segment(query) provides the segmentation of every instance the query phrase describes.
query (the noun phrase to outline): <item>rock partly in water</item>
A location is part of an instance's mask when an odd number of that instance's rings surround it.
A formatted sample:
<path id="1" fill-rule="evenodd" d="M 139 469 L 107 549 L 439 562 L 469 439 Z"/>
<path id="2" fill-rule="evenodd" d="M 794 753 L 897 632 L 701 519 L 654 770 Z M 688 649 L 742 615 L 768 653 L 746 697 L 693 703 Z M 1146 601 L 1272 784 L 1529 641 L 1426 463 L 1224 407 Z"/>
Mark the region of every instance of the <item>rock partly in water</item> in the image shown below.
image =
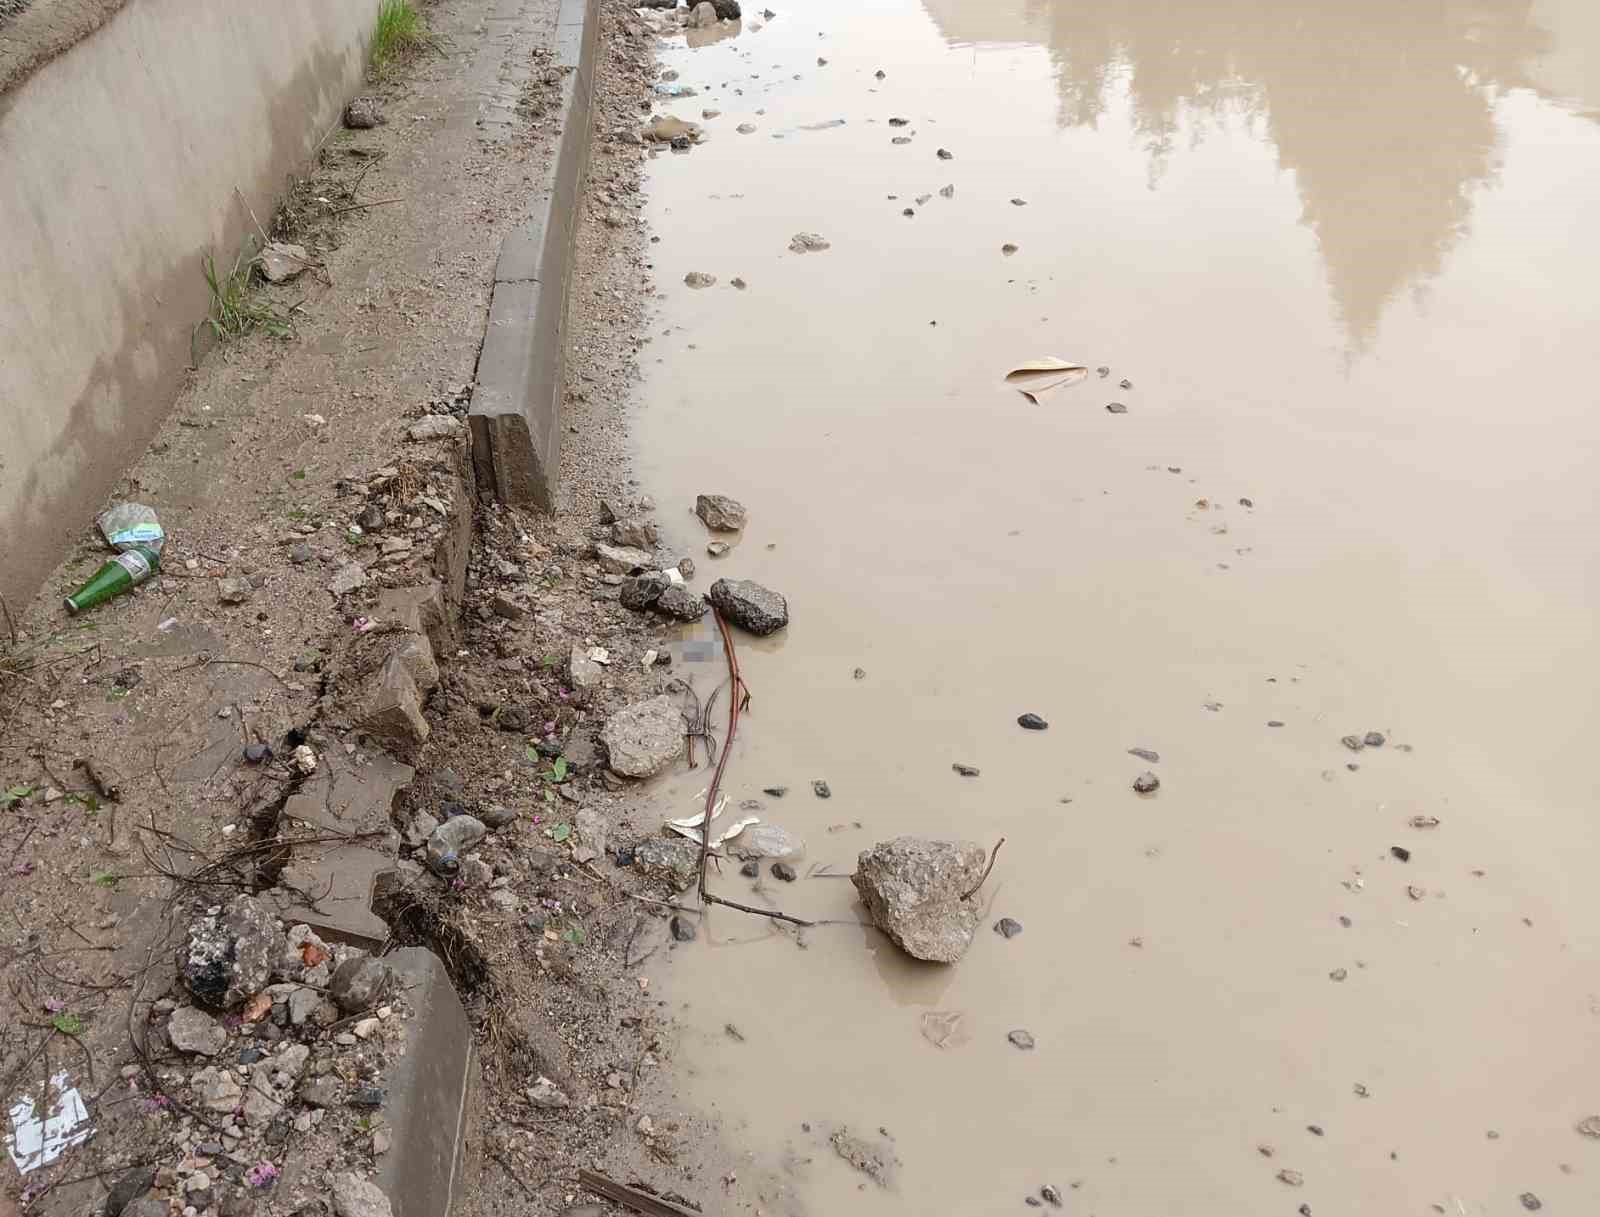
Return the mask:
<path id="1" fill-rule="evenodd" d="M 278 922 L 266 906 L 252 896 L 241 894 L 228 903 L 220 914 L 203 916 L 190 925 L 186 944 L 179 951 L 178 968 L 186 988 L 201 1004 L 215 1009 L 232 1010 L 266 986 L 283 951 L 284 936 Z"/>
<path id="2" fill-rule="evenodd" d="M 676 891 L 686 891 L 698 882 L 701 848 L 698 844 L 681 838 L 652 837 L 636 845 L 633 856 L 634 867 L 648 877 L 668 882 Z"/>
<path id="3" fill-rule="evenodd" d="M 746 507 L 731 497 L 716 494 L 704 495 L 696 497 L 695 513 L 708 528 L 714 531 L 739 531 L 746 525 L 748 514 Z"/>
<path id="4" fill-rule="evenodd" d="M 771 858 L 776 859 L 792 859 L 802 856 L 806 848 L 803 839 L 781 827 L 769 824 L 755 824 L 746 828 L 728 843 L 728 850 L 741 859 Z"/>
<path id="5" fill-rule="evenodd" d="M 653 569 L 656 565 L 655 560 L 651 554 L 643 550 L 625 546 L 614 546 L 598 541 L 595 546 L 596 555 L 603 570 L 609 573 L 626 575 L 637 571 Z"/>
<path id="6" fill-rule="evenodd" d="M 944 841 L 902 836 L 862 852 L 853 881 L 876 925 L 900 948 L 916 958 L 938 962 L 959 961 L 973 939 L 979 920 L 980 906 L 967 896 L 980 886 L 987 859 L 986 850 L 977 843 Z"/>
<path id="7" fill-rule="evenodd" d="M 663 694 L 613 714 L 602 731 L 600 738 L 607 751 L 611 770 L 620 776 L 639 778 L 649 777 L 663 770 L 683 753 L 684 723 L 678 704 L 668 695 Z"/>
<path id="8" fill-rule="evenodd" d="M 642 611 L 654 606 L 664 592 L 673 585 L 669 577 L 662 572 L 650 572 L 628 580 L 622 584 L 619 596 L 620 603 L 626 608 L 637 611 Z"/>
<path id="9" fill-rule="evenodd" d="M 700 619 L 707 613 L 707 604 L 703 597 L 681 586 L 671 586 L 663 591 L 654 605 L 656 611 L 674 620 L 682 622 L 692 622 Z"/>
<path id="10" fill-rule="evenodd" d="M 750 580 L 719 579 L 709 589 L 708 596 L 713 606 L 732 623 L 758 636 L 766 636 L 786 627 L 789 622 L 788 602 L 782 595 Z"/>

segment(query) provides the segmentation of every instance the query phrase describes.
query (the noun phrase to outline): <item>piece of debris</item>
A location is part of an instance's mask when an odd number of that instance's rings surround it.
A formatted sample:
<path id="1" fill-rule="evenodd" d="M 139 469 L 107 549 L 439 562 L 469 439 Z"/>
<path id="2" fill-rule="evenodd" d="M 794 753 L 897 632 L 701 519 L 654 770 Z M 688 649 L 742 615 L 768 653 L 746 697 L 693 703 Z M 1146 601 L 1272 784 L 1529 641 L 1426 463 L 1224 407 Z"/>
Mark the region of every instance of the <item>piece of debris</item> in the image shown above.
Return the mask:
<path id="1" fill-rule="evenodd" d="M 1010 370 L 1004 377 L 1006 383 L 1013 385 L 1031 402 L 1037 405 L 1044 394 L 1052 390 L 1077 384 L 1087 377 L 1088 367 L 1058 357 L 1047 356 L 1027 361 Z"/>
<path id="2" fill-rule="evenodd" d="M 684 277 L 684 284 L 692 289 L 704 289 L 715 285 L 718 278 L 714 275 L 697 271 L 690 271 Z"/>
<path id="3" fill-rule="evenodd" d="M 1150 749 L 1139 747 L 1129 748 L 1127 753 L 1150 763 L 1159 763 L 1160 759 L 1159 753 Z"/>
<path id="4" fill-rule="evenodd" d="M 886 1144 L 874 1144 L 852 1134 L 846 1129 L 842 1128 L 831 1135 L 830 1142 L 838 1156 L 883 1188 L 888 1189 L 893 1182 L 894 1169 L 899 1163 Z"/>
<path id="5" fill-rule="evenodd" d="M 983 882 L 988 855 L 982 846 L 971 842 L 943 841 L 907 836 L 879 844 L 861 853 L 852 880 L 875 923 L 895 944 L 917 959 L 949 963 L 959 960 L 970 945 L 978 924 L 980 906 L 969 898 Z"/>
<path id="6" fill-rule="evenodd" d="M 217 913 L 198 917 L 188 928 L 187 941 L 178 951 L 178 971 L 185 986 L 196 1000 L 212 1009 L 235 1010 L 270 982 L 274 963 L 283 955 L 284 936 L 277 920 L 260 900 L 241 892 Z"/>
<path id="7" fill-rule="evenodd" d="M 945 161 L 949 161 L 954 159 L 953 153 L 942 147 L 936 150 L 936 155 L 939 160 Z"/>
<path id="8" fill-rule="evenodd" d="M 1008 1032 L 1007 1039 L 1014 1047 L 1024 1051 L 1031 1051 L 1036 1047 L 1033 1035 L 1024 1029 L 1016 1029 Z"/>
<path id="9" fill-rule="evenodd" d="M 1046 730 L 1049 726 L 1048 722 L 1035 713 L 1029 712 L 1018 716 L 1017 723 L 1026 730 L 1037 731 Z"/>
<path id="10" fill-rule="evenodd" d="M 447 879 L 456 877 L 461 868 L 463 857 L 487 835 L 487 826 L 475 817 L 463 814 L 452 817 L 434 829 L 427 840 L 425 856 L 428 867 L 436 874 Z"/>
<path id="11" fill-rule="evenodd" d="M 799 253 L 816 252 L 824 251 L 831 248 L 831 243 L 819 234 L 808 232 L 799 232 L 793 236 L 788 247 L 791 251 Z"/>
<path id="12" fill-rule="evenodd" d="M 1408 822 L 1412 828 L 1424 830 L 1438 827 L 1441 822 L 1437 816 L 1419 814 L 1411 817 Z"/>
<path id="13" fill-rule="evenodd" d="M 972 778 L 980 776 L 980 770 L 976 767 L 958 762 L 952 764 L 952 770 L 960 776 Z"/>
<path id="14" fill-rule="evenodd" d="M 1136 776 L 1132 784 L 1133 790 L 1141 795 L 1155 792 L 1160 787 L 1160 780 L 1153 772 L 1145 771 Z"/>
<path id="15" fill-rule="evenodd" d="M 813 780 L 812 785 L 815 796 L 820 799 L 827 799 L 831 798 L 831 788 L 828 782 L 824 780 Z"/>
<path id="16" fill-rule="evenodd" d="M 793 866 L 789 862 L 779 861 L 772 864 L 771 871 L 773 877 L 785 882 L 795 882 L 798 878 L 798 874 Z"/>
<path id="17" fill-rule="evenodd" d="M 1408 848 L 1401 846 L 1391 846 L 1389 851 L 1392 856 L 1403 863 L 1409 862 L 1411 856 L 1411 852 Z"/>
<path id="18" fill-rule="evenodd" d="M 464 428 L 460 420 L 451 415 L 431 414 L 422 418 L 408 429 L 409 438 L 414 441 L 425 441 L 450 437 L 460 433 Z"/>
<path id="19" fill-rule="evenodd" d="M 1003 917 L 994 924 L 993 929 L 1004 938 L 1008 940 L 1022 933 L 1023 927 L 1021 923 L 1010 917 Z"/>
<path id="20" fill-rule="evenodd" d="M 1041 1198 L 1055 1208 L 1062 1208 L 1064 1203 L 1062 1194 L 1058 1188 L 1052 1185 L 1046 1184 L 1041 1187 L 1040 1192 Z"/>
<path id="21" fill-rule="evenodd" d="M 619 776 L 639 778 L 652 776 L 667 767 L 684 752 L 684 721 L 679 705 L 669 696 L 664 694 L 614 713 L 607 721 L 600 735 L 601 742 L 607 750 L 609 768 Z"/>
<path id="22" fill-rule="evenodd" d="M 788 602 L 782 595 L 751 580 L 720 579 L 713 583 L 708 592 L 709 601 L 728 621 L 758 636 L 766 636 L 786 627 L 789 622 Z"/>

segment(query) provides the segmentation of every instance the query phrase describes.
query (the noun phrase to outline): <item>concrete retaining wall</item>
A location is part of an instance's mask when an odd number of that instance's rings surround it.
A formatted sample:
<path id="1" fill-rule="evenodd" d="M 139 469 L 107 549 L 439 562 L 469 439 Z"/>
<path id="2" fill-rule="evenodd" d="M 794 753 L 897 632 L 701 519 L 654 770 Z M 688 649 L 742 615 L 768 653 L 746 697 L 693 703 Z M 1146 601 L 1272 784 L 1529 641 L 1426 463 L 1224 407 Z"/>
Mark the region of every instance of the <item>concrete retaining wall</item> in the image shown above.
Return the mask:
<path id="1" fill-rule="evenodd" d="M 15 603 L 30 596 L 70 542 L 83 534 L 104 497 L 168 412 L 191 359 L 191 336 L 209 308 L 200 258 L 209 250 L 229 266 L 250 224 L 235 188 L 265 220 L 289 175 L 310 155 L 360 84 L 378 0 L 274 0 L 265 4 L 217 3 L 213 0 L 138 0 L 0 95 L 0 366 L 0 591 Z"/>

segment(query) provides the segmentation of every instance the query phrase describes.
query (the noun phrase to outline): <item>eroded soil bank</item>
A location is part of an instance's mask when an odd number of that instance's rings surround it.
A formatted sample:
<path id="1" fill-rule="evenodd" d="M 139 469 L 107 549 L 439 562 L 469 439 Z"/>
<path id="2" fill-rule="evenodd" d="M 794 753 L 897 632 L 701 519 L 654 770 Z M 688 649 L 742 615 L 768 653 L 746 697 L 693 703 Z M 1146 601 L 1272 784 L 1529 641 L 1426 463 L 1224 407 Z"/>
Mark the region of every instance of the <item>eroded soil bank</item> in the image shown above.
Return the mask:
<path id="1" fill-rule="evenodd" d="M 739 640 L 752 695 L 724 789 L 808 841 L 798 883 L 723 871 L 717 891 L 810 918 L 860 918 L 846 874 L 868 843 L 909 832 L 990 842 L 1004 836 L 986 927 L 958 967 L 913 965 L 871 931 L 833 925 L 796 933 L 721 911 L 660 977 L 683 1028 L 686 1101 L 714 1110 L 747 1164 L 730 1197 L 764 1212 L 1010 1212 L 1054 1184 L 1075 1212 L 1585 1212 L 1600 1196 L 1600 1146 L 1574 1127 L 1600 1109 L 1592 769 L 1596 496 L 1586 454 L 1596 443 L 1593 183 L 1600 179 L 1599 99 L 1560 66 L 1600 52 L 1574 6 L 897 3 L 823 2 L 668 39 L 657 111 L 701 124 L 703 141 L 653 159 L 646 180 L 659 296 L 636 436 L 642 482 L 687 546 L 708 539 L 687 511 L 698 492 L 726 492 L 750 505 L 751 524 L 711 570 L 764 581 L 788 595 L 795 623 L 774 641 Z M 1031 404 L 1001 377 L 1043 354 L 1086 363 L 1090 377 Z M 880 1189 L 828 1147 L 840 1125 L 879 1142 L 900 1168 Z M 700 771 L 669 782 L 661 810 L 690 815 L 705 781 Z M 1003 915 L 1025 927 L 1014 939 L 987 930 Z M 832 247 L 792 252 L 803 231 Z"/>

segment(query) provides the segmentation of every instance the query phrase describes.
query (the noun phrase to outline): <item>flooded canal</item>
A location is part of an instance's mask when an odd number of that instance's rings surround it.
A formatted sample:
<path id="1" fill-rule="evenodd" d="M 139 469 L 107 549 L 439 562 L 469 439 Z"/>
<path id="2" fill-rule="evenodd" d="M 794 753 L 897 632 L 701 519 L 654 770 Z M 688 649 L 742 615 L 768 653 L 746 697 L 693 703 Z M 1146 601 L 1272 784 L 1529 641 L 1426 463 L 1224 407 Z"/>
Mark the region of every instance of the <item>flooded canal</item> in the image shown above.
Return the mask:
<path id="1" fill-rule="evenodd" d="M 1581 1213 L 1600 1206 L 1600 1143 L 1575 1127 L 1600 1111 L 1600 782 L 1588 749 L 1597 735 L 1600 313 L 1600 18 L 1587 0 L 1284 3 L 1280 0 L 818 0 L 759 17 L 751 2 L 743 25 L 667 40 L 661 62 L 697 93 L 656 107 L 706 127 L 705 142 L 651 162 L 648 207 L 658 304 L 636 416 L 641 481 L 705 576 L 752 577 L 787 594 L 794 624 L 774 641 L 738 637 L 751 702 L 724 788 L 808 841 L 798 883 L 723 871 L 716 890 L 804 917 L 863 919 L 846 874 L 867 845 L 905 833 L 1005 844 L 978 939 L 958 966 L 917 965 L 871 930 L 825 925 L 798 935 L 723 909 L 660 970 L 655 986 L 681 1019 L 687 1102 L 721 1116 L 727 1142 L 748 1154 L 727 1210 L 772 1213 L 1014 1213 L 1049 1183 L 1082 1215 Z M 752 516 L 731 554 L 712 560 L 688 506 L 707 491 L 742 499 Z M 883 1189 L 832 1152 L 825 1135 L 839 1126 L 888 1145 L 900 1166 Z M 1089 377 L 1030 402 L 1002 377 L 1041 355 L 1087 364 Z M 705 769 L 660 790 L 662 812 L 692 814 Z M 722 674 L 716 660 L 687 668 L 705 693 Z M 792 253 L 796 233 L 820 233 L 829 249 Z M 1355 752 L 1341 737 L 1385 737 Z"/>

